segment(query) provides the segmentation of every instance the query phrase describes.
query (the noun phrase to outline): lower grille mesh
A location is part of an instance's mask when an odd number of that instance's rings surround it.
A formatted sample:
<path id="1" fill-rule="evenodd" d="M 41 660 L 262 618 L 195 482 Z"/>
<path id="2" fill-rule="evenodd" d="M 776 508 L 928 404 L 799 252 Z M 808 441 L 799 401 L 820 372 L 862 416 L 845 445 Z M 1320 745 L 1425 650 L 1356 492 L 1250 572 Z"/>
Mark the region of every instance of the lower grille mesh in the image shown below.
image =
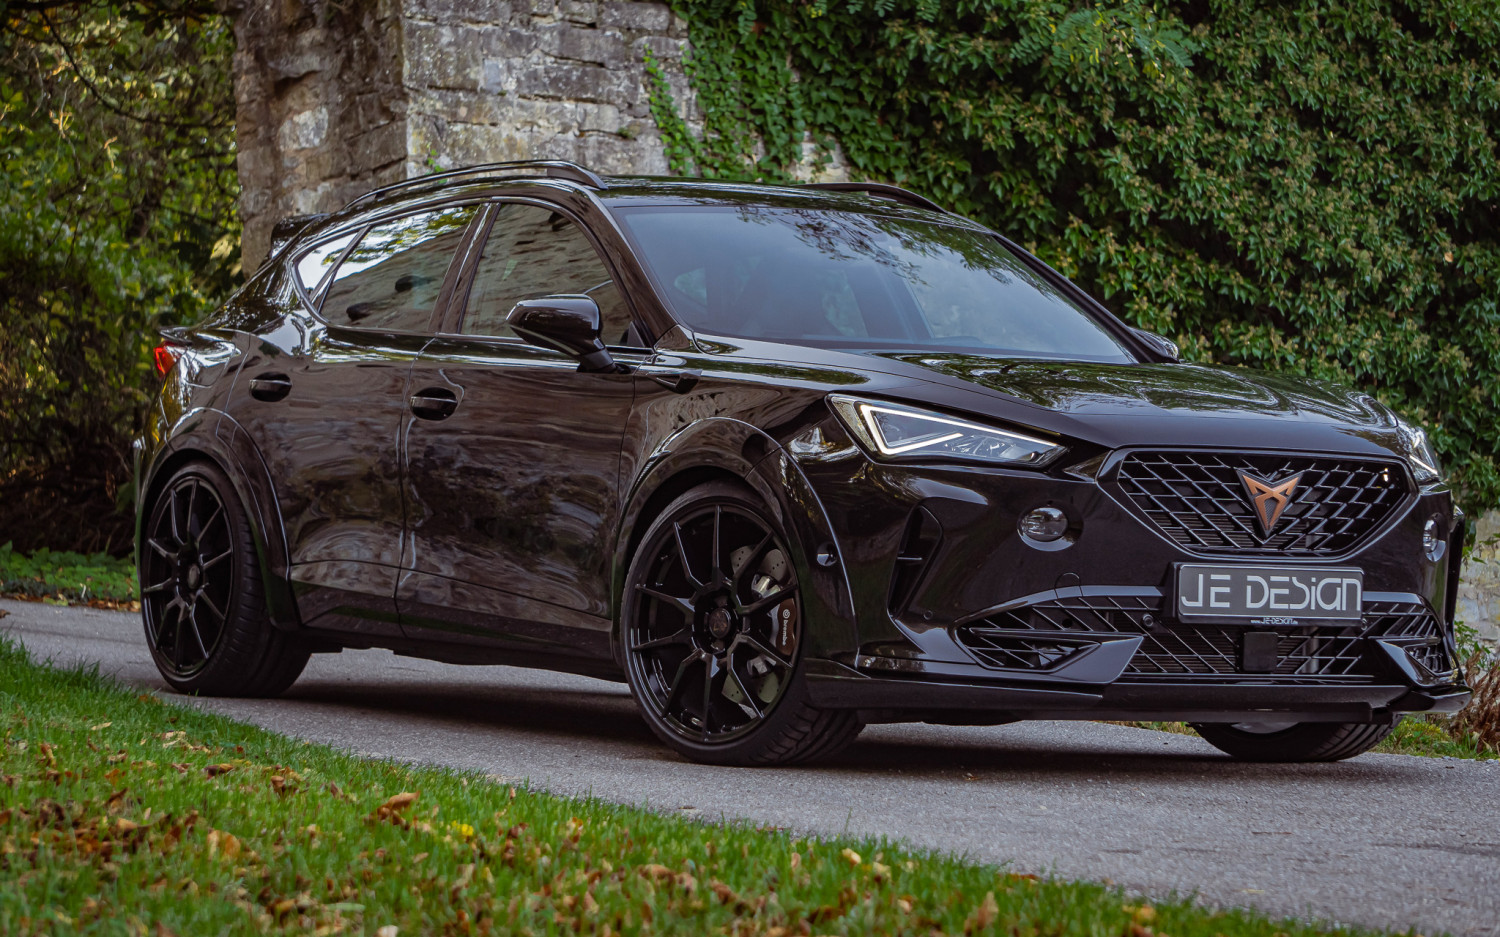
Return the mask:
<path id="1" fill-rule="evenodd" d="M 984 665 L 1003 669 L 1046 670 L 1058 666 L 1079 649 L 1079 639 L 1089 635 L 1140 634 L 1144 640 L 1125 673 L 1143 678 L 1173 676 L 1245 676 L 1296 679 L 1370 679 L 1374 676 L 1368 657 L 1371 639 L 1380 638 L 1401 645 L 1415 662 L 1432 674 L 1446 674 L 1453 669 L 1438 620 L 1424 604 L 1413 602 L 1367 602 L 1363 621 L 1342 626 L 1309 626 L 1278 630 L 1277 663 L 1273 673 L 1241 674 L 1238 645 L 1245 628 L 1165 623 L 1160 616 L 1161 596 L 1156 590 L 1137 590 L 1130 594 L 1091 594 L 1045 600 L 999 613 L 957 629 L 958 640 Z"/>

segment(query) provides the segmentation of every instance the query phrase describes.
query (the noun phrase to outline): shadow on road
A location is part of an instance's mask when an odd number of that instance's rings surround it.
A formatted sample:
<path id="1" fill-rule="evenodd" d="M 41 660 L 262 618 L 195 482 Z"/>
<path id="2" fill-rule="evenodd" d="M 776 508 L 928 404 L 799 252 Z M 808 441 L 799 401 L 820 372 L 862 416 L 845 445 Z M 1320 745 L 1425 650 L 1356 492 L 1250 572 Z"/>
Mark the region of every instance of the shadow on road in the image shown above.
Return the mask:
<path id="1" fill-rule="evenodd" d="M 821 774 L 958 781 L 1107 779 L 1120 784 L 1135 779 L 1200 784 L 1207 775 L 1230 781 L 1297 782 L 1318 777 L 1342 784 L 1408 784 L 1416 767 L 1389 759 L 1367 758 L 1332 764 L 1258 764 L 1235 762 L 1201 744 L 1184 751 L 1185 739 L 1160 734 L 1122 727 L 1103 739 L 1095 732 L 1071 732 L 1061 724 L 1018 724 L 1000 727 L 896 726 L 869 730 L 854 746 L 838 756 L 798 770 Z M 644 760 L 680 760 L 657 741 L 638 715 L 626 689 L 600 682 L 597 689 L 579 687 L 509 686 L 486 682 L 436 685 L 417 681 L 397 686 L 373 683 L 315 683 L 295 687 L 276 703 L 281 707 L 305 705 L 319 709 L 434 721 L 475 734 L 522 735 L 553 740 L 561 746 L 601 743 L 617 758 L 622 745 Z"/>

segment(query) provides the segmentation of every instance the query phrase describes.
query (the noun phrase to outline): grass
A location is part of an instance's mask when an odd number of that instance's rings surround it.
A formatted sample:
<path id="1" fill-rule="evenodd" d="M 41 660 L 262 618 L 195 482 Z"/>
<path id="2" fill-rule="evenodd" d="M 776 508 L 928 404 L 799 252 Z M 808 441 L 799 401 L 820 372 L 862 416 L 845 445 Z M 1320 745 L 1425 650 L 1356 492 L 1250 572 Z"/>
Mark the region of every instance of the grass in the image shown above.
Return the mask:
<path id="1" fill-rule="evenodd" d="M 11 543 L 0 544 L 0 595 L 45 601 L 55 604 L 87 604 L 111 608 L 137 607 L 135 566 L 130 559 L 118 559 L 102 553 L 89 555 L 67 552 L 56 552 L 44 549 L 28 555 L 13 551 Z"/>
<path id="2" fill-rule="evenodd" d="M 42 934 L 218 935 L 223 934 L 710 934 L 782 937 L 799 934 L 1095 935 L 1099 937 L 1292 937 L 1343 932 L 1238 911 L 1212 912 L 1180 900 L 1150 904 L 1103 885 L 1038 878 L 869 840 L 813 839 L 748 826 L 706 824 L 593 801 L 560 798 L 451 771 L 361 759 L 120 688 L 93 672 L 39 667 L 13 644 L 0 644 L 0 933 L 20 937 Z"/>

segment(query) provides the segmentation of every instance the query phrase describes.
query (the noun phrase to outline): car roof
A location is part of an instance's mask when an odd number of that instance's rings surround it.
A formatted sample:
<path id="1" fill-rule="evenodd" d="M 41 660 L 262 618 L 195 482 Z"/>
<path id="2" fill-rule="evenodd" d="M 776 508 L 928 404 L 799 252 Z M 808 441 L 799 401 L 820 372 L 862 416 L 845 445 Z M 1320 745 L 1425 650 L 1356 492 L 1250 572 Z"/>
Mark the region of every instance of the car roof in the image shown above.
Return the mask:
<path id="1" fill-rule="evenodd" d="M 406 209 L 417 209 L 459 200 L 532 192 L 581 195 L 605 208 L 697 204 L 757 204 L 781 207 L 888 214 L 982 229 L 980 225 L 949 212 L 918 194 L 887 184 L 863 182 L 788 184 L 648 176 L 601 176 L 575 164 L 562 161 L 524 161 L 467 167 L 402 181 L 359 196 L 341 209 L 327 214 L 287 218 L 277 226 L 275 254 L 289 241 L 308 242 L 329 233 L 355 227 L 376 216 Z"/>

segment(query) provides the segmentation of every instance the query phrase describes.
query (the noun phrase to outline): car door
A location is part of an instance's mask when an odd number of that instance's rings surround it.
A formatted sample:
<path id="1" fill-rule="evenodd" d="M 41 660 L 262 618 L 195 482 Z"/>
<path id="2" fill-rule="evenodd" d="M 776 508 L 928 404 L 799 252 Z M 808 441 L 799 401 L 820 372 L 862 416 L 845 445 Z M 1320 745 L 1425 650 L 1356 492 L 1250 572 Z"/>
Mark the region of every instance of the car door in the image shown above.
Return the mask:
<path id="1" fill-rule="evenodd" d="M 399 481 L 398 435 L 407 406 L 407 383 L 412 362 L 431 336 L 444 285 L 456 283 L 456 251 L 482 207 L 470 204 L 401 215 L 315 247 L 300 258 L 295 271 L 317 313 L 292 349 L 278 348 L 279 338 L 268 336 L 247 363 L 235 390 L 242 397 L 231 411 L 265 458 L 284 522 L 290 569 L 303 622 L 337 630 L 399 635 L 394 600 L 405 521 Z"/>
<path id="2" fill-rule="evenodd" d="M 560 208 L 517 200 L 496 204 L 464 295 L 455 292 L 456 330 L 435 337 L 413 365 L 411 410 L 404 435 L 408 546 L 397 600 L 408 636 L 438 636 L 463 643 L 499 643 L 517 651 L 605 658 L 609 653 L 611 539 L 618 520 L 620 449 L 633 394 L 631 374 L 581 372 L 575 359 L 525 343 L 510 332 L 504 319 L 517 301 L 555 294 L 586 294 L 597 300 L 603 316 L 606 340 L 624 361 L 644 357 L 630 311 L 585 227 Z"/>

